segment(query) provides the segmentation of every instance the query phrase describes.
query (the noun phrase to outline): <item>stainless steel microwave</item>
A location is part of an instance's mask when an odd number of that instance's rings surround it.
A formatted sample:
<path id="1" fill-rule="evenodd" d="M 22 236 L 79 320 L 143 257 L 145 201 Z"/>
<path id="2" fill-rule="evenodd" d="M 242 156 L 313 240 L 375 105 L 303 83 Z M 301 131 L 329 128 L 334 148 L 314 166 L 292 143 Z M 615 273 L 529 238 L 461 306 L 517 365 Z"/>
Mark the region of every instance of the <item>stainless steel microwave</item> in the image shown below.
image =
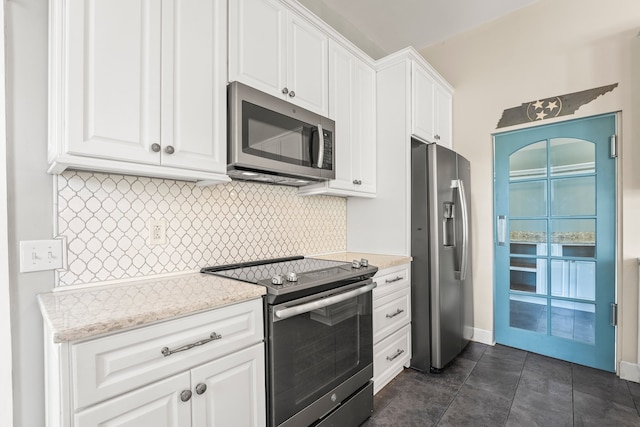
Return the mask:
<path id="1" fill-rule="evenodd" d="M 314 182 L 335 179 L 335 150 L 334 144 L 335 122 L 327 118 L 297 106 L 287 101 L 262 92 L 237 82 L 233 82 L 228 87 L 228 155 L 227 170 L 230 177 L 236 179 L 294 186 L 301 186 Z"/>

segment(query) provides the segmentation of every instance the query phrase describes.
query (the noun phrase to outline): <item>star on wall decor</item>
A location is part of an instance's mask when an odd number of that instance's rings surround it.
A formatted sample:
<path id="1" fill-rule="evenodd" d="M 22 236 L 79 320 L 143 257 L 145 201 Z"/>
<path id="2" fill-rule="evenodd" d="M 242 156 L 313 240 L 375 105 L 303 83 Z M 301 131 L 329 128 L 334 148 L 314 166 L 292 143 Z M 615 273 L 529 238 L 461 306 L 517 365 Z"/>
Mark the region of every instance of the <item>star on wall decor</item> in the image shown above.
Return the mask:
<path id="1" fill-rule="evenodd" d="M 617 87 L 618 83 L 587 90 L 523 103 L 519 106 L 504 110 L 502 116 L 497 125 L 497 128 L 505 127 L 530 122 L 543 120 L 555 117 L 573 114 L 577 109 L 604 94 L 611 91 Z"/>

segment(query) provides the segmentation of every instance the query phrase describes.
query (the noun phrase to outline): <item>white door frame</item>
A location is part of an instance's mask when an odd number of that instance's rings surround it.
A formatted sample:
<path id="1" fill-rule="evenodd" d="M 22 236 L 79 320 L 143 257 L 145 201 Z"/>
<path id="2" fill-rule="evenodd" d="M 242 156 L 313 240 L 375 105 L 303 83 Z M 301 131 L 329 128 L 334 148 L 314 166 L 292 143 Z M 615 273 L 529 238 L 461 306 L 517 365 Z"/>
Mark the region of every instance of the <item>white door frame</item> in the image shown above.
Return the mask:
<path id="1" fill-rule="evenodd" d="M 2 31 L 0 31 L 0 340 L 3 344 L 4 349 L 0 353 L 0 425 L 13 426 L 13 398 L 12 357 L 10 286 L 9 265 L 8 258 L 9 254 L 8 231 L 7 161 L 6 117 L 5 78 L 5 36 L 4 31 L 5 13 L 4 2 L 0 8 L 0 23 L 2 23 Z"/>

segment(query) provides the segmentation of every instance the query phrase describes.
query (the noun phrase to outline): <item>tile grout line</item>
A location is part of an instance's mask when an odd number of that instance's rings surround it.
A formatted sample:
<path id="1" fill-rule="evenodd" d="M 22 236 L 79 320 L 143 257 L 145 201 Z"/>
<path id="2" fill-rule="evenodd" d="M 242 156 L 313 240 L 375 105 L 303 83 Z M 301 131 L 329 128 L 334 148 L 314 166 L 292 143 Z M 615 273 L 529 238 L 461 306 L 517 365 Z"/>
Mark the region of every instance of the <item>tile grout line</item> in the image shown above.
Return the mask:
<path id="1" fill-rule="evenodd" d="M 509 410 L 506 417 L 504 424 L 506 426 L 512 409 L 513 403 L 515 399 L 522 375 L 527 360 L 530 354 L 529 352 L 526 352 L 525 356 L 518 380 L 516 384 L 514 392 L 510 403 Z"/>
<path id="2" fill-rule="evenodd" d="M 440 416 L 434 426 L 438 426 L 444 416 L 460 392 L 473 371 L 476 367 L 479 360 L 483 357 L 487 347 L 485 348 L 480 356 L 477 360 L 473 362 L 474 364 L 472 368 L 469 372 L 465 377 L 464 380 Z"/>

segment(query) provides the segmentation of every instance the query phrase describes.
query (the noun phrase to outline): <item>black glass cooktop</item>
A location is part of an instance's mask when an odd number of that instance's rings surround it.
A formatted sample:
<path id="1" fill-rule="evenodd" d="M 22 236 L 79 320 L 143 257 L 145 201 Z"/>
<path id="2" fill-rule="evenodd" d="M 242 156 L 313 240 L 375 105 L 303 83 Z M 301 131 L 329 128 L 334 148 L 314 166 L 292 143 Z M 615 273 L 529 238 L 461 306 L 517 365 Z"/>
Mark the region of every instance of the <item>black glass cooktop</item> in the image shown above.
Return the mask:
<path id="1" fill-rule="evenodd" d="M 244 263 L 207 267 L 203 268 L 201 272 L 265 286 L 269 294 L 278 295 L 291 292 L 306 290 L 333 283 L 340 283 L 351 279 L 362 280 L 372 277 L 377 271 L 377 267 L 370 266 L 355 268 L 351 263 L 302 257 L 303 256 L 265 260 Z M 296 280 L 288 281 L 289 273 L 295 273 Z M 282 283 L 274 283 L 273 277 L 279 278 Z"/>

